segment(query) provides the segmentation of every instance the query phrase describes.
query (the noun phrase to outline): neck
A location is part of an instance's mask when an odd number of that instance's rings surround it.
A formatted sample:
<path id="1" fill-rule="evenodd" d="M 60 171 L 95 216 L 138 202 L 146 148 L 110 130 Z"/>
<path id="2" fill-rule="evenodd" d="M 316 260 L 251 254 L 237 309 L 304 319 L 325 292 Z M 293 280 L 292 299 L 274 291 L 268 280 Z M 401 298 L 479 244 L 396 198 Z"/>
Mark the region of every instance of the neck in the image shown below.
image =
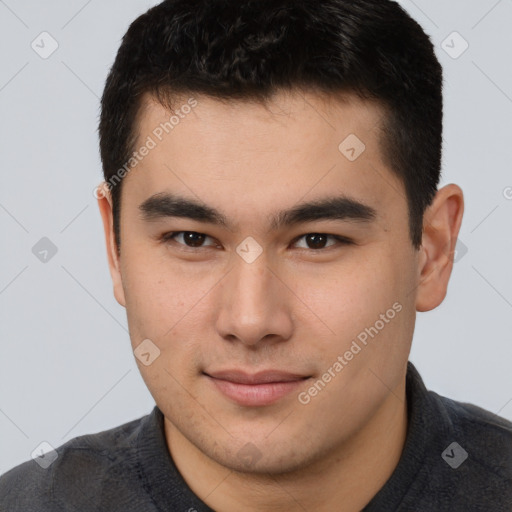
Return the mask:
<path id="1" fill-rule="evenodd" d="M 169 450 L 180 473 L 194 493 L 213 509 L 222 512 L 233 512 L 241 510 L 249 512 L 301 512 L 305 510 L 357 512 L 364 508 L 384 485 L 396 468 L 404 446 L 407 433 L 407 411 L 404 379 L 398 387 L 390 392 L 383 404 L 361 429 L 330 454 L 319 461 L 292 473 L 271 475 L 239 473 L 217 463 L 199 450 L 182 435 L 169 421 L 165 420 L 165 433 Z"/>

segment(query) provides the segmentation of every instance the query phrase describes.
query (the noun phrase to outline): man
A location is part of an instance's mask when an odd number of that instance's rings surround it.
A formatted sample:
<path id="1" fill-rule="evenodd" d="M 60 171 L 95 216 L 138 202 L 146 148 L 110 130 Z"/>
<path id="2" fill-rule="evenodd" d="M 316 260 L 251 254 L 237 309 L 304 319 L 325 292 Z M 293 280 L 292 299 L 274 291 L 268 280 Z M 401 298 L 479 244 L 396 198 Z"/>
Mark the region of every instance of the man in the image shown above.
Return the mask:
<path id="1" fill-rule="evenodd" d="M 45 469 L 31 460 L 11 470 L 0 479 L 1 510 L 194 511 L 449 511 L 512 510 L 512 423 L 470 404 L 462 404 L 428 391 L 408 358 L 417 312 L 434 310 L 445 297 L 463 213 L 463 191 L 453 183 L 439 190 L 442 131 L 442 72 L 428 37 L 398 4 L 388 0 L 254 1 L 244 0 L 166 0 L 136 20 L 126 34 L 104 89 L 99 138 L 106 181 L 98 194 L 115 297 L 126 308 L 132 346 L 143 377 L 157 404 L 149 415 L 105 432 L 73 439 L 57 449 L 58 458 Z"/>

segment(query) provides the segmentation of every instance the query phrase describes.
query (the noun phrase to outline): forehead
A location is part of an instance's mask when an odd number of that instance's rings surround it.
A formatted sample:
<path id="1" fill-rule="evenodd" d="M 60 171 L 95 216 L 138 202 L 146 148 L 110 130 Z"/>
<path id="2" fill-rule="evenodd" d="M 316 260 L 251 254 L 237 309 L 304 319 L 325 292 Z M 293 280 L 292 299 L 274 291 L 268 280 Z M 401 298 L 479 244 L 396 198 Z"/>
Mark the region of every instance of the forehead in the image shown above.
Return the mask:
<path id="1" fill-rule="evenodd" d="M 351 93 L 341 93 L 334 95 L 296 90 L 280 90 L 264 102 L 253 100 L 217 99 L 205 95 L 185 94 L 173 96 L 171 109 L 165 107 L 152 96 L 148 94 L 143 95 L 135 124 L 139 136 L 151 133 L 158 139 L 165 138 L 164 144 L 173 142 L 166 135 L 172 133 L 174 139 L 179 138 L 182 131 L 185 138 L 192 132 L 198 142 L 205 134 L 210 141 L 213 135 L 218 139 L 227 137 L 238 144 L 230 144 L 233 151 L 279 149 L 284 150 L 293 148 L 294 143 L 315 155 L 313 146 L 320 149 L 322 145 L 336 146 L 340 136 L 351 134 L 358 135 L 371 152 L 374 144 L 379 138 L 379 132 L 385 118 L 385 108 L 375 101 L 363 100 Z M 278 133 L 286 135 L 286 139 L 275 140 L 273 136 Z M 228 148 L 224 146 L 222 150 L 225 154 Z M 209 151 L 213 150 L 215 145 L 211 144 Z M 248 135 L 254 136 L 248 141 Z M 190 147 L 193 141 L 189 140 Z"/>
<path id="2" fill-rule="evenodd" d="M 202 95 L 183 95 L 175 97 L 171 112 L 149 95 L 144 96 L 137 119 L 137 134 L 136 151 L 147 145 L 152 147 L 125 178 L 128 194 L 140 202 L 151 195 L 167 191 L 198 199 L 221 210 L 230 206 L 250 208 L 253 212 L 273 210 L 271 205 L 290 206 L 305 198 L 313 200 L 338 192 L 372 204 L 378 209 L 399 200 L 405 208 L 405 196 L 402 184 L 383 161 L 380 138 L 384 112 L 378 104 L 362 100 L 352 95 L 332 96 L 294 91 L 283 91 L 274 95 L 267 104 L 245 101 L 222 101 Z"/>

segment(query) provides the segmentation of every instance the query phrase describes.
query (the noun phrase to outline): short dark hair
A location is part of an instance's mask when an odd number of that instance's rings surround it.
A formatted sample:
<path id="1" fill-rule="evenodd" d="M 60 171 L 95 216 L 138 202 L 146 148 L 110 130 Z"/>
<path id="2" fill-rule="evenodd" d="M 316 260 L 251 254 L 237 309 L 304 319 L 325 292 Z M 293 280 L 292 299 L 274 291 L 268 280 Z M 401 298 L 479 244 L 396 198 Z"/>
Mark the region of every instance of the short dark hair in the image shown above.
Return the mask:
<path id="1" fill-rule="evenodd" d="M 107 79 L 101 102 L 101 112 L 99 126 L 100 148 L 104 177 L 112 193 L 115 241 L 120 251 L 120 215 L 122 180 L 116 174 L 132 158 L 137 137 L 137 118 L 143 94 L 149 93 L 165 107 L 172 108 L 172 99 L 185 94 L 205 94 L 216 99 L 257 101 L 263 104 L 278 91 L 300 89 L 335 95 L 354 92 L 361 98 L 377 101 L 384 109 L 380 141 L 383 158 L 404 185 L 408 205 L 410 237 L 415 249 L 421 246 L 424 213 L 435 195 L 440 177 L 442 145 L 442 69 L 428 35 L 396 2 L 389 0 L 165 0 L 136 19 L 125 34 Z"/>

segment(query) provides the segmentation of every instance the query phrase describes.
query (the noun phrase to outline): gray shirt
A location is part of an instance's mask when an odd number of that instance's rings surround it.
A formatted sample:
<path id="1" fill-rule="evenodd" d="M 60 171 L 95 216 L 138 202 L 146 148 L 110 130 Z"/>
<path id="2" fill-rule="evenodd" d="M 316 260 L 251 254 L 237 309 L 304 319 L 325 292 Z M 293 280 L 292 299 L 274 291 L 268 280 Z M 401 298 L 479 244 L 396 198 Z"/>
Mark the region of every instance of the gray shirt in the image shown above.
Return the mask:
<path id="1" fill-rule="evenodd" d="M 399 464 L 384 486 L 365 508 L 363 512 L 445 512 L 512 512 L 512 423 L 474 405 L 454 401 L 427 390 L 415 367 L 409 361 L 406 385 L 408 412 L 408 429 L 406 442 Z M 72 439 L 56 449 L 58 456 L 46 470 L 33 460 L 24 462 L 0 477 L 0 511 L 5 512 L 201 512 L 212 511 L 188 487 L 175 466 L 166 446 L 162 412 L 155 406 L 150 414 L 109 430 Z"/>

